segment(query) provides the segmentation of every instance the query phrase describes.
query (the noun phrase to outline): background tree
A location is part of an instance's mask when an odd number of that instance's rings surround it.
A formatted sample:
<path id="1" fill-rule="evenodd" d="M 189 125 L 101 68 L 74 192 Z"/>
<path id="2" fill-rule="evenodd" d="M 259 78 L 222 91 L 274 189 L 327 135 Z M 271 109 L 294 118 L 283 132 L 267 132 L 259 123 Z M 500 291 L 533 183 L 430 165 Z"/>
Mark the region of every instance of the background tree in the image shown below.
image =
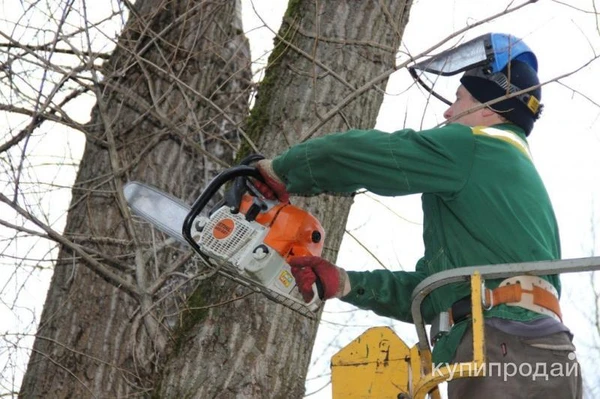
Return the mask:
<path id="1" fill-rule="evenodd" d="M 90 120 L 85 126 L 86 146 L 75 182 L 64 236 L 60 237 L 61 247 L 21 393 L 25 397 L 85 397 L 90 395 L 118 397 L 143 394 L 155 389 L 156 373 L 162 369 L 168 349 L 176 341 L 178 303 L 196 282 L 191 276 L 208 272 L 194 269 L 186 252 L 164 244 L 148 227 L 132 220 L 121 191 L 126 180 L 143 180 L 190 202 L 218 169 L 228 164 L 239 144 L 238 126 L 247 115 L 250 80 L 250 57 L 235 2 L 143 1 L 129 6 L 129 17 L 113 52 L 100 69 L 89 69 L 80 89 L 90 90 L 97 101 Z M 84 66 L 92 50 L 78 54 Z M 64 15 L 75 11 L 70 4 L 64 4 Z M 172 275 L 183 272 L 183 277 Z"/>
<path id="2" fill-rule="evenodd" d="M 35 130 L 50 121 L 76 128 L 85 134 L 85 149 L 74 186 L 64 234 L 60 234 L 24 203 L 19 167 L 8 185 L 14 196 L 2 194 L 0 199 L 28 222 L 14 227 L 16 231 L 49 239 L 59 244 L 58 258 L 20 395 L 24 397 L 105 397 L 140 396 L 153 393 L 161 397 L 301 397 L 316 323 L 243 289 L 190 259 L 190 253 L 131 217 L 121 193 L 126 180 L 143 180 L 191 203 L 217 170 L 231 163 L 242 136 L 246 139 L 244 152 L 257 149 L 269 156 L 310 135 L 351 128 L 373 127 L 410 7 L 403 0 L 374 5 L 370 3 L 295 1 L 290 4 L 253 111 L 245 128 L 240 127 L 249 110 L 250 60 L 236 1 L 168 1 L 144 0 L 113 13 L 128 18 L 113 51 L 100 66 L 94 46 L 88 4 L 61 3 L 51 39 L 31 46 L 6 35 L 9 64 L 43 62 L 41 84 L 24 93 L 9 74 L 8 86 L 27 107 L 19 110 L 17 100 L 6 108 L 28 116 L 29 124 L 6 139 L 2 150 L 20 154 L 15 158 L 22 164 L 28 161 L 27 144 Z M 300 203 L 315 213 L 327 231 L 325 257 L 335 259 L 351 201 L 325 198 Z M 96 102 L 89 123 L 76 124 L 64 105 L 82 92 L 89 92 Z M 77 14 L 83 24 L 73 27 L 72 14 Z"/>

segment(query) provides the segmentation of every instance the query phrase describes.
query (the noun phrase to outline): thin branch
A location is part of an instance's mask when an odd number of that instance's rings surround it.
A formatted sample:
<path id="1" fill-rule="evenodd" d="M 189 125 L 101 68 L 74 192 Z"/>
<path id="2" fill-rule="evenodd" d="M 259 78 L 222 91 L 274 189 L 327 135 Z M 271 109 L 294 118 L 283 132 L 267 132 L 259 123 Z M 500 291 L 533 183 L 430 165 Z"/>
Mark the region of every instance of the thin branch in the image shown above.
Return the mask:
<path id="1" fill-rule="evenodd" d="M 38 45 L 37 46 L 19 43 L 18 47 L 21 49 L 25 49 L 29 52 L 39 52 L 37 51 L 47 52 L 70 55 L 79 56 L 83 55 L 90 58 L 97 58 L 106 60 L 110 59 L 110 54 L 101 53 L 85 52 L 77 52 L 72 50 L 57 48 L 52 48 L 50 44 Z M 10 49 L 15 47 L 15 44 L 11 43 L 0 43 L 0 48 L 6 48 Z"/>
<path id="2" fill-rule="evenodd" d="M 87 91 L 87 88 L 81 88 L 68 95 L 58 106 L 58 108 L 49 113 L 41 112 L 24 108 L 8 105 L 0 104 L 0 111 L 6 111 L 31 116 L 32 120 L 31 124 L 10 139 L 6 142 L 0 145 L 0 154 L 17 144 L 29 135 L 34 130 L 38 128 L 44 121 L 52 121 L 57 123 L 61 123 L 69 127 L 74 128 L 80 131 L 85 132 L 84 126 L 76 122 L 64 115 L 62 117 L 57 115 L 60 109 L 71 101 Z M 57 90 L 58 90 L 66 80 L 57 85 Z M 45 106 L 49 106 L 48 102 Z"/>
<path id="3" fill-rule="evenodd" d="M 221 307 L 221 306 L 232 303 L 237 301 L 242 300 L 256 293 L 256 292 L 253 291 L 246 294 L 241 295 L 231 299 L 208 305 L 204 306 L 200 306 L 188 307 L 184 308 L 183 312 L 184 311 L 202 310 Z M 172 316 L 177 314 L 172 314 L 174 315 L 165 315 L 168 316 Z M 182 312 L 177 313 L 178 314 Z"/>
<path id="4" fill-rule="evenodd" d="M 156 278 L 148 288 L 147 291 L 149 294 L 154 295 L 163 285 L 167 281 L 171 275 L 173 273 L 187 262 L 194 256 L 194 252 L 190 251 L 182 256 L 178 261 L 173 263 L 170 267 L 157 278 Z"/>
<path id="5" fill-rule="evenodd" d="M 0 225 L 2 225 L 10 229 L 28 234 L 46 239 L 50 239 L 50 237 L 46 234 L 44 234 L 34 230 L 28 229 L 24 227 L 15 225 L 4 220 L 0 219 Z"/>
<path id="6" fill-rule="evenodd" d="M 72 377 L 82 386 L 86 389 L 93 398 L 98 398 L 90 388 L 68 368 L 52 358 L 51 356 L 45 353 L 38 350 L 35 347 L 31 350 L 44 358 L 45 358 L 54 364 L 68 373 Z"/>
<path id="7" fill-rule="evenodd" d="M 138 378 L 138 376 L 127 369 L 121 367 L 117 364 L 111 363 L 104 360 L 95 356 L 90 355 L 84 352 L 78 351 L 52 338 L 40 335 L 20 334 L 5 334 L 5 336 L 9 335 L 26 336 L 33 336 L 37 339 L 47 341 L 59 346 L 68 351 L 79 356 L 85 357 L 91 359 L 99 364 L 103 364 L 109 366 L 114 369 L 129 375 L 134 378 Z"/>
<path id="8" fill-rule="evenodd" d="M 561 5 L 567 7 L 571 8 L 579 12 L 585 13 L 586 14 L 590 14 L 598 16 L 598 14 L 595 10 L 595 3 L 594 1 L 591 2 L 594 9 L 593 11 L 591 11 L 580 8 L 568 3 L 556 0 L 552 0 L 553 2 Z"/>
<path id="9" fill-rule="evenodd" d="M 382 268 L 389 270 L 387 266 L 385 266 L 383 262 L 370 250 L 356 237 L 348 230 L 346 228 L 345 233 L 346 233 L 358 243 L 371 257 L 377 261 Z"/>
<path id="10" fill-rule="evenodd" d="M 377 198 L 373 195 L 366 191 L 362 193 L 364 193 L 366 197 L 376 202 L 385 208 L 390 212 L 402 220 L 407 222 L 408 223 L 417 225 L 421 225 L 424 223 L 420 222 L 416 222 L 408 219 L 402 216 L 395 211 Z"/>
<path id="11" fill-rule="evenodd" d="M 600 104 L 596 102 L 591 98 L 580 91 L 573 88 L 566 84 L 562 82 L 558 81 L 557 83 L 560 85 L 561 85 L 574 93 L 579 95 L 592 104 L 599 108 L 600 108 Z"/>
<path id="12" fill-rule="evenodd" d="M 21 215 L 45 231 L 50 238 L 75 252 L 80 255 L 85 262 L 93 271 L 115 286 L 122 289 L 129 294 L 137 297 L 138 291 L 135 286 L 110 270 L 103 264 L 99 262 L 91 256 L 78 245 L 74 243 L 48 226 L 24 209 L 0 192 L 0 202 L 6 203 Z"/>
<path id="13" fill-rule="evenodd" d="M 215 275 L 219 270 L 219 268 L 215 268 L 205 273 L 200 273 L 193 275 L 185 275 L 181 273 L 173 272 L 169 273 L 167 277 L 172 277 L 176 276 L 183 277 L 185 280 L 180 283 L 168 292 L 161 297 L 154 301 L 151 307 L 146 310 L 142 315 L 143 316 L 148 313 L 171 295 L 176 292 L 180 292 L 181 288 L 189 283 L 194 280 L 199 281 L 207 279 Z"/>

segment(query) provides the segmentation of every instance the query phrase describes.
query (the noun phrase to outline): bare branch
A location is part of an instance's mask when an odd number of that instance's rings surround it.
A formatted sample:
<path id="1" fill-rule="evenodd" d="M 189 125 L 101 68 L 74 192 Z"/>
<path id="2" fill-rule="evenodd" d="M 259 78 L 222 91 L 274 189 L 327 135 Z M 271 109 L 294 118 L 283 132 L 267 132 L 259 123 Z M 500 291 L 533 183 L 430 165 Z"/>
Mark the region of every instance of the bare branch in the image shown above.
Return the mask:
<path id="1" fill-rule="evenodd" d="M 29 220 L 46 232 L 48 237 L 70 249 L 80 255 L 85 262 L 89 265 L 91 269 L 97 273 L 102 277 L 117 287 L 121 288 L 131 295 L 136 296 L 138 292 L 135 286 L 114 273 L 107 268 L 101 263 L 94 259 L 79 246 L 74 243 L 55 231 L 15 203 L 7 198 L 4 194 L 0 193 L 0 201 L 10 206 L 22 216 Z"/>

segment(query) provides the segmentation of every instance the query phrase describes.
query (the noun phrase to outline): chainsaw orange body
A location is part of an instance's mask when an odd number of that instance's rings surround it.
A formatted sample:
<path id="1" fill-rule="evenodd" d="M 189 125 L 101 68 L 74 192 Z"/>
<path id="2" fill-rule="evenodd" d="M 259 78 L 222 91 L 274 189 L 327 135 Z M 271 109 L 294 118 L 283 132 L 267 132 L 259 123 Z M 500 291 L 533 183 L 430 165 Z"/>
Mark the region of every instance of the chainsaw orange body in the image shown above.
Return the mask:
<path id="1" fill-rule="evenodd" d="M 287 204 L 279 203 L 264 213 L 259 213 L 255 220 L 260 224 L 270 229 L 264 239 L 264 243 L 276 251 L 287 261 L 294 256 L 321 256 L 323 245 L 324 232 L 320 223 L 313 215 L 306 211 L 288 203 Z M 240 207 L 240 212 L 246 215 L 253 202 L 253 197 L 249 195 L 244 195 Z"/>

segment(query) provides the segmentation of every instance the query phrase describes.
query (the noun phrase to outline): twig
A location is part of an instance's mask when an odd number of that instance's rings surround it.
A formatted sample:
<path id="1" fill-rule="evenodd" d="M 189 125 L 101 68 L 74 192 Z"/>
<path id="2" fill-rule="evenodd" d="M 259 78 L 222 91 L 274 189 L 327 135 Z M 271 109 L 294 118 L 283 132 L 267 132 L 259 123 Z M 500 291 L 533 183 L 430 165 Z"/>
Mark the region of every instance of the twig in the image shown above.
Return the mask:
<path id="1" fill-rule="evenodd" d="M 138 295 L 138 291 L 135 286 L 110 270 L 103 264 L 97 261 L 78 245 L 74 243 L 45 224 L 14 202 L 7 198 L 4 194 L 0 193 L 0 202 L 4 202 L 11 207 L 21 215 L 32 222 L 46 232 L 51 239 L 63 245 L 80 255 L 85 262 L 89 265 L 91 269 L 116 287 L 121 288 L 126 292 L 134 297 Z"/>
<path id="2" fill-rule="evenodd" d="M 348 230 L 346 228 L 345 232 L 359 244 L 367 253 L 381 265 L 384 269 L 389 270 L 377 256 L 371 251 L 359 240 Z"/>

